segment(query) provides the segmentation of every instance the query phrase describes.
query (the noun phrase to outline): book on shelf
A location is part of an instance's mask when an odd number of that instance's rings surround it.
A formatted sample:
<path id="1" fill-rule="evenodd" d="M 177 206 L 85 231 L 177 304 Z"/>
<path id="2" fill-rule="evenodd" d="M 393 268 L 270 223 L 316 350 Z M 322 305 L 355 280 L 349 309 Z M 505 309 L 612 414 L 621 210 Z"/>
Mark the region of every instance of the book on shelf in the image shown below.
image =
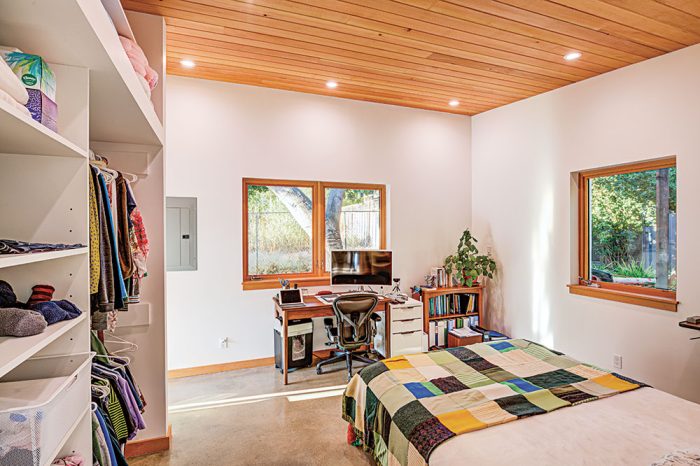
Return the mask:
<path id="1" fill-rule="evenodd" d="M 431 275 L 435 277 L 435 286 L 439 288 L 450 286 L 449 285 L 447 273 L 444 267 L 432 267 L 430 273 Z"/>
<path id="2" fill-rule="evenodd" d="M 431 321 L 429 324 L 429 331 L 428 331 L 430 346 L 442 347 L 446 345 L 448 332 L 464 332 L 466 336 L 473 336 L 473 330 L 469 327 L 478 325 L 478 316 L 471 316 L 466 319 L 460 318 L 440 320 L 441 321 Z M 475 335 L 479 335 L 478 331 Z"/>
<path id="3" fill-rule="evenodd" d="M 434 297 L 429 299 L 428 305 L 429 309 L 429 317 L 440 317 L 452 315 L 461 315 L 474 312 L 477 312 L 477 294 L 448 294 Z"/>

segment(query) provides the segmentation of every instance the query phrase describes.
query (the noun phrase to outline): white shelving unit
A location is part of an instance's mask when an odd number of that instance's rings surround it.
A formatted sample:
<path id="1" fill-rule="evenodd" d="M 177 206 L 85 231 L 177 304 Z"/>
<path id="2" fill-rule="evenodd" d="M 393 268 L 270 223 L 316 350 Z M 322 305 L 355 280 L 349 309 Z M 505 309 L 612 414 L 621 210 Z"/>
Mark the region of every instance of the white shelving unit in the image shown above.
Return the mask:
<path id="1" fill-rule="evenodd" d="M 57 85 L 58 134 L 26 117 L 6 103 L 0 102 L 0 238 L 52 243 L 89 244 L 89 148 L 105 143 L 110 150 L 110 165 L 118 169 L 134 160 L 145 166 L 149 176 L 134 189 L 154 198 L 153 205 L 140 206 L 146 220 L 156 263 L 149 265 L 156 289 L 150 291 L 150 297 L 162 312 L 164 288 L 159 262 L 162 258 L 163 188 L 163 85 L 149 98 L 141 86 L 120 43 L 109 16 L 117 14 L 121 25 L 127 17 L 117 1 L 110 1 L 110 15 L 100 0 L 0 0 L 0 45 L 9 46 L 42 56 L 55 72 Z M 90 348 L 89 249 L 85 247 L 66 251 L 0 256 L 0 279 L 11 283 L 20 301 L 28 299 L 33 285 L 50 284 L 55 287 L 55 299 L 69 299 L 85 312 L 79 318 L 54 324 L 38 335 L 22 338 L 0 337 L 0 383 L 10 380 L 40 357 L 86 353 Z M 42 464 L 50 464 L 54 457 L 78 453 L 91 463 L 92 433 L 88 390 L 84 404 L 67 412 L 71 418 L 65 431 L 52 433 L 61 439 Z M 132 31 L 163 80 L 164 76 L 164 26 L 162 18 L 139 14 Z M 154 361 L 163 371 L 162 384 L 152 384 L 146 376 L 141 388 L 153 397 L 157 419 L 146 419 L 165 430 L 165 408 L 158 409 L 160 399 L 165 400 L 164 357 Z M 163 328 L 140 328 L 140 334 L 164 334 L 163 318 L 161 314 L 155 321 Z M 147 360 L 140 360 L 135 366 L 137 380 L 145 372 L 153 372 Z"/>

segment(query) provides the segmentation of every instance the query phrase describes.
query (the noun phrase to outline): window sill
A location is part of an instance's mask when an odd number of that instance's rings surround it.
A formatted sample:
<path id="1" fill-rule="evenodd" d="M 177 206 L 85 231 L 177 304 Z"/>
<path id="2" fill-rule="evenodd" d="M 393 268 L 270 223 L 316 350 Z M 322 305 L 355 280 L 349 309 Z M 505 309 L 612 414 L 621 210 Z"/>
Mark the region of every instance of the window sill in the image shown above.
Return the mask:
<path id="1" fill-rule="evenodd" d="M 245 281 L 241 284 L 244 291 L 251 290 L 274 289 L 280 289 L 281 287 L 279 279 L 275 278 L 276 279 L 266 279 Z M 326 277 L 315 277 L 293 278 L 288 279 L 291 286 L 297 285 L 299 287 L 322 286 L 330 286 L 330 279 L 327 275 Z"/>
<path id="2" fill-rule="evenodd" d="M 669 311 L 673 312 L 677 312 L 678 300 L 635 293 L 588 286 L 575 284 L 568 285 L 569 293 L 583 296 L 608 300 Z"/>

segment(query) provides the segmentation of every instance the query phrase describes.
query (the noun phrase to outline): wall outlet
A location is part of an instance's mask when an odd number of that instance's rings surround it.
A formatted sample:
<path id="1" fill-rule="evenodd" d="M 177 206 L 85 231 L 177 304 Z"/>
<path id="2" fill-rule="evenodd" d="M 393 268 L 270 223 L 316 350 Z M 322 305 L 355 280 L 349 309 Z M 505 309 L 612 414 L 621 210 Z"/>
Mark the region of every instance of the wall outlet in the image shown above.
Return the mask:
<path id="1" fill-rule="evenodd" d="M 227 349 L 229 345 L 229 337 L 219 338 L 219 347 L 223 349 Z"/>
<path id="2" fill-rule="evenodd" d="M 614 355 L 613 358 L 613 365 L 615 369 L 622 369 L 622 356 L 620 355 Z"/>

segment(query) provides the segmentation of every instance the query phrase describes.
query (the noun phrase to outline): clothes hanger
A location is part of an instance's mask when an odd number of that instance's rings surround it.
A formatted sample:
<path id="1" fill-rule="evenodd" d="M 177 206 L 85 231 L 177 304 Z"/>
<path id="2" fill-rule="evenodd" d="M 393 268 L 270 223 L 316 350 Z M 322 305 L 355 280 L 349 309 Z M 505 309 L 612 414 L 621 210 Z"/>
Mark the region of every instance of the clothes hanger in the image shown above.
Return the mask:
<path id="1" fill-rule="evenodd" d="M 97 397 L 101 400 L 108 398 L 112 390 L 108 387 L 110 386 L 95 385 L 91 385 L 91 389 L 92 391 L 97 393 Z"/>
<path id="2" fill-rule="evenodd" d="M 123 353 L 132 352 L 136 351 L 139 349 L 138 345 L 134 343 L 117 336 L 117 335 L 110 333 L 108 334 L 111 339 L 105 339 L 104 344 L 110 344 L 127 345 L 126 347 L 115 350 L 110 352 L 115 355 Z"/>
<path id="3" fill-rule="evenodd" d="M 116 368 L 115 369 L 127 367 L 130 363 L 130 358 L 127 356 L 100 355 L 100 358 L 105 358 L 111 361 L 110 366 L 102 369 Z M 126 362 L 120 362 L 124 360 Z"/>

